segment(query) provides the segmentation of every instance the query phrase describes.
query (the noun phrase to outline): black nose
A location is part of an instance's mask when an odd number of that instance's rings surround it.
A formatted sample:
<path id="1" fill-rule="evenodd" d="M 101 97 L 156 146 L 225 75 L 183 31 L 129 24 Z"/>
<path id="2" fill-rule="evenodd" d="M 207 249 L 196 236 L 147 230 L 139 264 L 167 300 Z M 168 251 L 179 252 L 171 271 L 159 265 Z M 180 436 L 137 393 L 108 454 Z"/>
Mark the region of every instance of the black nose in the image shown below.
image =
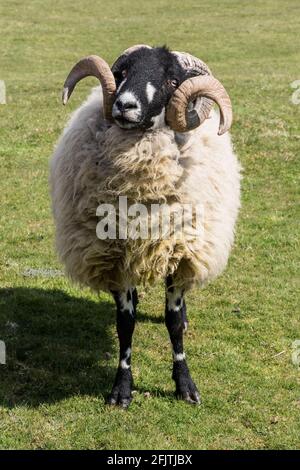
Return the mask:
<path id="1" fill-rule="evenodd" d="M 131 102 L 125 102 L 118 100 L 117 99 L 116 104 L 115 102 L 116 106 L 120 112 L 124 112 L 131 109 L 137 109 L 137 103 Z"/>

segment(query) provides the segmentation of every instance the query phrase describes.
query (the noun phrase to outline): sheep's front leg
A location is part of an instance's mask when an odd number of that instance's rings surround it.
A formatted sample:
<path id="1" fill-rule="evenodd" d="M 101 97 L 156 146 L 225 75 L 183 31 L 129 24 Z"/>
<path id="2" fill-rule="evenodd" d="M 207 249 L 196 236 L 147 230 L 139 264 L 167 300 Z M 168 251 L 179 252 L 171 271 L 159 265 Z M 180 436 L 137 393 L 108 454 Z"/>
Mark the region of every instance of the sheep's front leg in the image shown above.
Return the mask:
<path id="1" fill-rule="evenodd" d="M 183 290 L 172 285 L 173 282 L 171 276 L 168 276 L 166 283 L 166 300 L 165 321 L 171 340 L 173 351 L 173 372 L 172 377 L 176 385 L 176 393 L 178 397 L 190 403 L 196 404 L 200 402 L 200 395 L 191 377 L 187 364 L 183 347 L 183 333 L 187 327 L 186 304 L 185 306 L 184 294 Z"/>
<path id="2" fill-rule="evenodd" d="M 135 323 L 136 314 L 137 296 L 136 289 L 129 288 L 128 290 L 121 292 L 113 291 L 112 293 L 116 303 L 117 309 L 117 330 L 119 341 L 120 352 L 119 359 L 119 365 L 112 390 L 107 402 L 112 405 L 121 405 L 124 409 L 128 407 L 131 401 L 131 395 L 133 383 L 131 368 L 131 353 L 132 339 Z"/>

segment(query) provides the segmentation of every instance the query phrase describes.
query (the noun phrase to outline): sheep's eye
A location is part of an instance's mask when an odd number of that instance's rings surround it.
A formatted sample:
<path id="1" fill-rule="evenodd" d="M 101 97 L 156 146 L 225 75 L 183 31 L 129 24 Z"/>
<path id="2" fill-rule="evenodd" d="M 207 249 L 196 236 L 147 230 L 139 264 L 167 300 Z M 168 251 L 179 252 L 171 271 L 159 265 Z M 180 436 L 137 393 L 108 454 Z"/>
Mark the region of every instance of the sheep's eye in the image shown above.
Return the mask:
<path id="1" fill-rule="evenodd" d="M 127 71 L 125 68 L 124 71 L 123 69 L 121 73 L 123 78 L 126 78 L 127 76 Z"/>
<path id="2" fill-rule="evenodd" d="M 170 79 L 172 80 L 167 80 L 167 84 L 172 87 L 175 88 L 178 86 L 178 81 L 175 79 Z"/>

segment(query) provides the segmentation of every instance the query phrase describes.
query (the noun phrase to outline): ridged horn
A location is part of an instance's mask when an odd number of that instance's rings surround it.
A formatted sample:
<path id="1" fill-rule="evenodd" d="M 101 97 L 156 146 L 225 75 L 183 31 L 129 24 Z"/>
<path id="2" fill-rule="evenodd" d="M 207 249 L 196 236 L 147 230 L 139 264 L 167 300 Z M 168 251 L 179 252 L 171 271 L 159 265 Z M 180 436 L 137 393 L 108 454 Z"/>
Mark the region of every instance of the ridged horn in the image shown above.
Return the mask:
<path id="1" fill-rule="evenodd" d="M 112 66 L 112 71 L 115 72 L 118 70 L 118 69 L 131 53 L 135 52 L 140 49 L 142 48 L 153 49 L 150 46 L 142 44 L 140 44 L 132 46 L 124 51 L 116 60 Z"/>
<path id="2" fill-rule="evenodd" d="M 214 102 L 216 102 L 220 108 L 220 118 L 219 135 L 223 134 L 230 129 L 232 121 L 232 109 L 230 99 L 225 89 L 221 83 L 211 75 L 211 71 L 205 63 L 199 59 L 189 54 L 174 51 L 174 53 L 182 66 L 186 70 L 189 75 L 195 74 L 197 76 L 189 78 L 182 83 L 174 93 L 168 105 L 167 110 L 166 119 L 171 128 L 178 132 L 186 132 L 195 128 L 202 124 L 208 117 Z M 194 101 L 195 105 L 193 109 L 189 109 L 189 103 Z"/>
<path id="3" fill-rule="evenodd" d="M 85 77 L 92 76 L 97 77 L 101 84 L 103 92 L 103 106 L 104 118 L 110 120 L 112 119 L 111 113 L 112 111 L 112 106 L 116 89 L 116 85 L 114 77 L 108 64 L 100 57 L 93 54 L 82 59 L 74 65 L 65 82 L 62 95 L 62 101 L 64 105 L 67 103 L 77 83 Z"/>
<path id="4" fill-rule="evenodd" d="M 152 47 L 148 45 L 140 44 L 132 46 L 131 47 L 125 50 L 122 54 L 123 55 L 128 55 L 132 53 L 141 48 L 153 49 L 152 48 Z"/>

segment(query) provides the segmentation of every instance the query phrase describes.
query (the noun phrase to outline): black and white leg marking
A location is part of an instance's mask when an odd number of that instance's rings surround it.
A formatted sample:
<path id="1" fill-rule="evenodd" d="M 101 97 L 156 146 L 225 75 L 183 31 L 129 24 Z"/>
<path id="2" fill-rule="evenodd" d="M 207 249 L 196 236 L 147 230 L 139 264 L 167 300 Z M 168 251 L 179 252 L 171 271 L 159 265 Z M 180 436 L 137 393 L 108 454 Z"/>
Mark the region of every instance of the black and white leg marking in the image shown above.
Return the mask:
<path id="1" fill-rule="evenodd" d="M 173 350 L 173 372 L 172 377 L 176 385 L 176 393 L 178 397 L 183 399 L 188 402 L 195 404 L 200 403 L 200 395 L 195 384 L 191 378 L 185 357 L 183 346 L 183 333 L 187 327 L 186 307 L 184 297 L 184 290 L 172 285 L 173 281 L 169 275 L 166 281 L 166 298 L 165 321 L 170 337 Z"/>
<path id="2" fill-rule="evenodd" d="M 132 337 L 134 329 L 136 316 L 137 294 L 136 289 L 128 288 L 125 292 L 113 291 L 112 293 L 116 303 L 117 309 L 117 329 L 120 349 L 119 364 L 112 391 L 108 399 L 108 403 L 112 405 L 121 405 L 124 409 L 128 407 L 131 401 L 131 395 L 133 383 L 131 368 L 131 355 Z"/>

